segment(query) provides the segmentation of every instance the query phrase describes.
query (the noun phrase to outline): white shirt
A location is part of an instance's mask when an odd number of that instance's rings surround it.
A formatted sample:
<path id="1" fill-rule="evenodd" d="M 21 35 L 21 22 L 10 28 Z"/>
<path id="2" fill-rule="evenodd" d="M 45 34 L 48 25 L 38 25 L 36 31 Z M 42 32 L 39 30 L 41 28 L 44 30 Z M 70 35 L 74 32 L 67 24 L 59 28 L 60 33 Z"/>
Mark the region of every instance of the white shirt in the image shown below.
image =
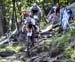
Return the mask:
<path id="1" fill-rule="evenodd" d="M 35 19 L 34 19 L 30 17 L 26 17 L 26 19 L 24 19 L 24 24 L 28 24 L 27 23 L 27 22 L 29 18 L 31 22 L 34 26 L 35 24 Z M 22 27 L 22 32 L 24 32 L 24 29 L 25 25 L 24 25 Z"/>
<path id="2" fill-rule="evenodd" d="M 31 22 L 34 26 L 35 24 L 35 19 L 34 19 L 30 17 L 26 17 L 28 18 L 24 19 L 25 23 L 24 21 L 25 25 L 28 21 L 29 18 Z"/>

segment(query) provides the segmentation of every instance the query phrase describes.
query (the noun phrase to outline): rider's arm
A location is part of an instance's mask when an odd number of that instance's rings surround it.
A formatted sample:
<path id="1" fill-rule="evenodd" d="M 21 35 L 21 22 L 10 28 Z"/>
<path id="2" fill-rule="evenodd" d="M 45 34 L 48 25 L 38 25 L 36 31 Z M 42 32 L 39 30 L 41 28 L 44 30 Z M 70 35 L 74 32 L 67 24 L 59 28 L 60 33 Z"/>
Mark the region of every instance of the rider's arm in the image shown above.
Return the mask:
<path id="1" fill-rule="evenodd" d="M 49 17 L 48 15 L 48 22 L 50 23 L 51 18 L 51 14 Z"/>
<path id="2" fill-rule="evenodd" d="M 22 27 L 22 32 L 24 32 L 25 26 L 24 24 Z"/>
<path id="3" fill-rule="evenodd" d="M 47 16 L 48 18 L 49 16 L 51 13 L 51 12 L 50 10 Z"/>
<path id="4" fill-rule="evenodd" d="M 22 28 L 22 32 L 24 32 L 24 31 L 27 21 L 25 18 L 23 24 Z"/>
<path id="5" fill-rule="evenodd" d="M 27 21 L 28 20 L 24 19 L 24 23 L 26 26 Z"/>

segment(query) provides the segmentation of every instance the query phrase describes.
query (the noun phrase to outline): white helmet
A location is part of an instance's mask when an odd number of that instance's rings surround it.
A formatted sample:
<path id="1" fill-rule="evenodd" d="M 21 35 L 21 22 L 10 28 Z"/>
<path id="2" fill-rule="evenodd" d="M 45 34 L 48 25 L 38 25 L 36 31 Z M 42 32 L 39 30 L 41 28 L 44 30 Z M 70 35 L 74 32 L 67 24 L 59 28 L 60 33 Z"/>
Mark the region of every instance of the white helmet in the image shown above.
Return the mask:
<path id="1" fill-rule="evenodd" d="M 37 4 L 35 3 L 31 6 L 37 6 Z"/>
<path id="2" fill-rule="evenodd" d="M 53 6 L 54 12 L 55 12 L 57 7 L 55 6 Z"/>

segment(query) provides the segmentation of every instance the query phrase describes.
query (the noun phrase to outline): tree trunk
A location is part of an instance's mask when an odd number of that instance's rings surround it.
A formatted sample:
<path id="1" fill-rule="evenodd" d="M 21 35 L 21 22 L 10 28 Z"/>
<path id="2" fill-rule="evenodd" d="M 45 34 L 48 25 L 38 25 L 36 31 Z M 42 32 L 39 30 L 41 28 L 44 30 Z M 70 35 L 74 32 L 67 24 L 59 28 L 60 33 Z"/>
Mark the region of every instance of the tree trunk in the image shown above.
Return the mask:
<path id="1" fill-rule="evenodd" d="M 5 14 L 6 14 L 5 10 L 5 6 L 0 0 L 0 36 L 4 34 L 7 30 L 6 25 L 6 21 Z"/>
<path id="2" fill-rule="evenodd" d="M 0 4 L 0 36 L 3 35 L 4 31 L 3 33 L 3 25 L 2 20 L 3 22 L 3 16 L 1 8 L 2 10 L 2 6 Z"/>

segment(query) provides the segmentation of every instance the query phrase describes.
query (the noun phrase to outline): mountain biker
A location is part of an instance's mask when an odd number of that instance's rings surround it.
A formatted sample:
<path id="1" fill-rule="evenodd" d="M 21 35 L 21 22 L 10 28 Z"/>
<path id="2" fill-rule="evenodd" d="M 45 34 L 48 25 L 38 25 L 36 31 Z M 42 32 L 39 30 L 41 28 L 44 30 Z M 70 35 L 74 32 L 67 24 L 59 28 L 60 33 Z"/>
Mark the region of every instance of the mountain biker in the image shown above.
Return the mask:
<path id="1" fill-rule="evenodd" d="M 30 7 L 29 13 L 30 11 L 32 15 L 32 16 L 36 14 L 37 15 L 38 15 L 40 19 L 42 16 L 42 12 L 40 7 L 35 3 Z"/>
<path id="2" fill-rule="evenodd" d="M 47 26 L 47 28 L 41 31 L 43 33 L 48 31 L 52 29 L 53 28 L 53 24 L 54 26 L 55 24 L 60 23 L 60 7 L 57 7 L 55 11 L 51 12 L 53 13 L 48 16 L 49 26 Z"/>
<path id="3" fill-rule="evenodd" d="M 35 33 L 37 30 L 36 24 L 35 23 L 35 19 L 33 19 L 31 15 L 27 12 L 24 13 L 24 19 L 25 17 L 24 22 L 24 24 L 22 28 L 22 31 L 28 30 L 26 28 L 27 25 L 31 30 L 32 27 L 32 32 L 33 32 L 31 37 L 32 45 L 33 47 L 34 45 L 34 39 Z"/>
<path id="4" fill-rule="evenodd" d="M 50 7 L 48 10 L 49 12 L 47 16 L 48 18 L 50 14 L 54 13 L 57 7 L 56 6 L 52 6 L 54 7 Z"/>
<path id="5" fill-rule="evenodd" d="M 53 7 L 53 8 L 50 15 L 49 14 L 48 19 L 49 23 L 54 24 L 58 23 L 60 18 L 60 7 Z"/>

